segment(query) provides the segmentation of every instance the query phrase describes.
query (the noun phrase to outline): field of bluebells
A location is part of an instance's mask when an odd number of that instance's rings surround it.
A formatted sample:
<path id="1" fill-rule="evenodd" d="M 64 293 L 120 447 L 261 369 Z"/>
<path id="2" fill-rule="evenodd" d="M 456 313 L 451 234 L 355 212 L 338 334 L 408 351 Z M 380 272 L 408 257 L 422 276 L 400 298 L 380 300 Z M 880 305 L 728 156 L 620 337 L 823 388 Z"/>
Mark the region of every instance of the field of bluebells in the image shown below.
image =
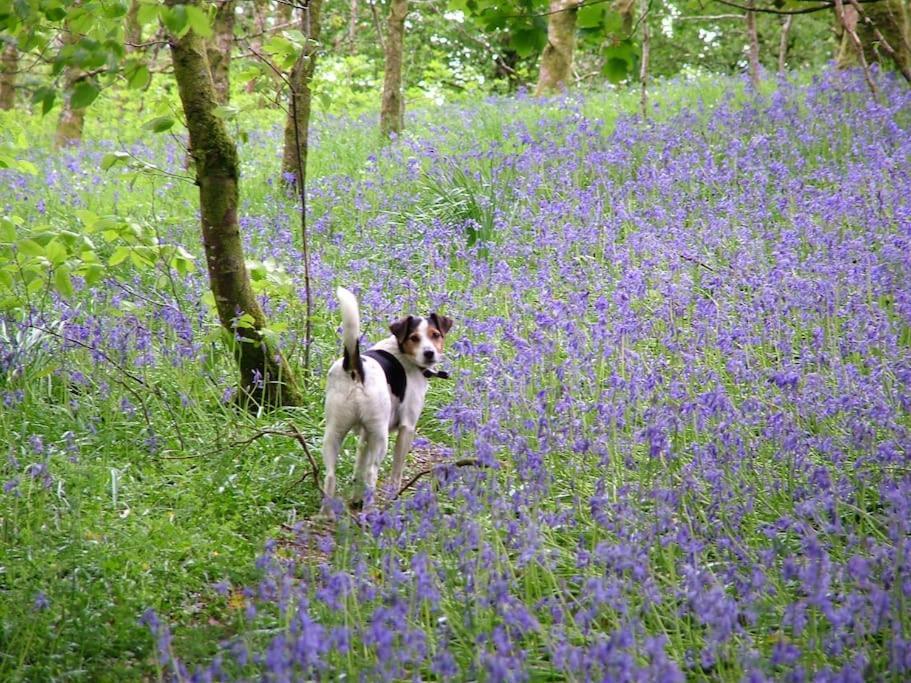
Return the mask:
<path id="1" fill-rule="evenodd" d="M 609 94 L 539 103 L 522 97 L 415 115 L 409 135 L 384 149 L 375 144 L 374 120 L 323 121 L 317 126 L 310 215 L 316 332 L 307 407 L 258 416 L 239 413 L 231 405 L 233 370 L 205 301 L 205 274 L 121 262 L 94 286 L 76 279 L 70 298 L 47 291 L 0 326 L 0 440 L 9 444 L 0 464 L 0 679 L 329 680 L 784 680 L 908 680 L 911 669 L 911 92 L 884 80 L 884 102 L 873 102 L 856 75 L 829 73 L 802 85 L 782 82 L 755 96 L 735 82 L 666 85 L 650 123 L 632 114 L 633 101 Z M 260 429 L 299 427 L 314 454 L 319 452 L 322 376 L 339 350 L 334 287 L 341 283 L 359 294 L 366 337 L 376 340 L 401 312 L 439 310 L 457 320 L 447 348 L 452 380 L 433 384 L 417 443 L 480 466 L 445 466 L 393 503 L 320 535 L 305 521 L 320 505 L 302 449 L 282 435 L 250 440 Z M 115 215 L 199 255 L 194 186 L 185 182 L 180 137 L 125 142 L 98 139 L 73 152 L 30 151 L 37 175 L 1 171 L 2 211 L 34 224 L 79 226 L 76 216 Z M 242 227 L 261 297 L 294 366 L 302 364 L 303 281 L 295 203 L 273 178 L 281 149 L 278 126 L 249 126 L 245 145 Z M 123 146 L 168 174 L 98 169 L 104 155 Z M 341 491 L 348 490 L 353 444 L 343 462 Z M 106 262 L 117 244 L 95 240 Z"/>

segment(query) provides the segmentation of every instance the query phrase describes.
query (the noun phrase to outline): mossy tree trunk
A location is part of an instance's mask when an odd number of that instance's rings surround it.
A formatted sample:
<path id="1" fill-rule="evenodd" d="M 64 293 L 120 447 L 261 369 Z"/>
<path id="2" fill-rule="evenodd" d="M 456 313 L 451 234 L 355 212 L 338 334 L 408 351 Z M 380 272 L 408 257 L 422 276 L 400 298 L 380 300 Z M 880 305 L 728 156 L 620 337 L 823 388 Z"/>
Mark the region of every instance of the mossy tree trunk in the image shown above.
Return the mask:
<path id="1" fill-rule="evenodd" d="M 319 47 L 322 0 L 304 0 L 301 10 L 301 31 L 308 40 L 293 67 L 289 78 L 290 88 L 288 112 L 284 130 L 284 144 L 281 170 L 283 178 L 291 184 L 295 184 L 300 180 L 299 190 L 305 189 L 312 93 L 311 84 L 315 70 L 316 60 Z"/>
<path id="2" fill-rule="evenodd" d="M 58 121 L 55 136 L 55 147 L 61 147 L 79 144 L 82 139 L 86 112 L 85 108 L 72 106 L 72 97 L 75 86 L 85 77 L 81 69 L 74 66 L 67 66 L 64 71 L 64 95 L 63 105 Z"/>
<path id="3" fill-rule="evenodd" d="M 407 0 L 390 0 L 385 47 L 384 80 L 381 103 L 380 133 L 387 138 L 401 133 L 404 128 L 404 101 L 402 91 L 402 72 L 404 48 L 404 25 L 408 10 Z"/>
<path id="4" fill-rule="evenodd" d="M 169 38 L 175 77 L 189 132 L 191 155 L 195 163 L 197 184 L 199 188 L 202 233 L 209 278 L 220 322 L 235 339 L 234 349 L 240 372 L 241 397 L 248 399 L 252 405 L 299 405 L 301 398 L 292 373 L 283 356 L 264 339 L 260 331 L 266 324 L 264 315 L 253 293 L 244 258 L 237 214 L 239 194 L 239 173 L 237 152 L 222 119 L 215 115 L 217 97 L 207 58 L 205 41 L 191 30 L 181 38 Z M 176 4 L 176 0 L 168 0 L 169 5 Z"/>
<path id="5" fill-rule="evenodd" d="M 227 104 L 230 99 L 230 80 L 229 75 L 233 45 L 235 16 L 235 5 L 234 0 L 221 0 L 217 4 L 213 27 L 212 37 L 207 42 L 207 56 L 212 76 L 217 102 L 221 105 Z"/>
<path id="6" fill-rule="evenodd" d="M 861 7 L 865 18 L 860 17 L 856 9 L 846 0 L 844 9 L 845 23 L 856 32 L 861 46 L 860 49 L 847 28 L 842 33 L 837 58 L 839 68 L 861 66 L 875 62 L 887 62 L 883 66 L 893 63 L 899 71 L 907 72 L 911 67 L 911 29 L 907 8 L 904 0 L 884 0 L 873 3 L 864 3 Z M 893 56 L 883 47 L 877 30 L 888 43 L 894 52 Z M 861 59 L 861 48 L 864 55 Z"/>
<path id="7" fill-rule="evenodd" d="M 580 0 L 550 0 L 548 20 L 547 44 L 544 49 L 540 60 L 539 77 L 535 93 L 538 96 L 564 91 L 568 88 L 571 80 L 576 28 L 576 15 Z"/>
<path id="8" fill-rule="evenodd" d="M 18 69 L 18 50 L 16 44 L 11 41 L 4 46 L 0 62 L 0 110 L 10 110 L 14 108 L 16 91 L 16 80 Z"/>
<path id="9" fill-rule="evenodd" d="M 760 75 L 759 42 L 756 21 L 756 12 L 751 10 L 755 5 L 755 0 L 749 0 L 748 5 L 751 9 L 745 12 L 745 23 L 748 45 L 747 44 L 748 58 L 748 71 L 751 83 L 753 87 L 758 89 L 760 85 Z"/>

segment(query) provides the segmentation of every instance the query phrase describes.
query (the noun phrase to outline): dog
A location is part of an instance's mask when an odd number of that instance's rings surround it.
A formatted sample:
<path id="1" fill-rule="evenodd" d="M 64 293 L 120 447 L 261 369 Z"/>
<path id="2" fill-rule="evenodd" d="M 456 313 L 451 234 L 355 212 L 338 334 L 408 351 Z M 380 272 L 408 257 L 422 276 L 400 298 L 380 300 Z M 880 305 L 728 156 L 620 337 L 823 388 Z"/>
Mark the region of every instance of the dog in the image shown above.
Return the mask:
<path id="1" fill-rule="evenodd" d="M 362 509 L 365 492 L 376 489 L 379 467 L 386 453 L 390 432 L 397 432 L 390 483 L 396 492 L 401 486 L 405 459 L 411 447 L 417 422 L 423 409 L 429 377 L 448 377 L 447 373 L 433 370 L 443 357 L 444 339 L 453 326 L 453 319 L 433 313 L 425 317 L 408 315 L 393 322 L 389 328 L 392 334 L 361 354 L 359 346 L 360 329 L 359 308 L 355 296 L 345 288 L 338 287 L 336 293 L 340 303 L 342 322 L 343 357 L 334 362 L 328 373 L 325 400 L 326 427 L 322 451 L 325 470 L 323 516 L 333 516 L 327 504 L 334 498 L 336 487 L 336 463 L 343 439 L 354 427 L 360 431 L 352 509 Z"/>

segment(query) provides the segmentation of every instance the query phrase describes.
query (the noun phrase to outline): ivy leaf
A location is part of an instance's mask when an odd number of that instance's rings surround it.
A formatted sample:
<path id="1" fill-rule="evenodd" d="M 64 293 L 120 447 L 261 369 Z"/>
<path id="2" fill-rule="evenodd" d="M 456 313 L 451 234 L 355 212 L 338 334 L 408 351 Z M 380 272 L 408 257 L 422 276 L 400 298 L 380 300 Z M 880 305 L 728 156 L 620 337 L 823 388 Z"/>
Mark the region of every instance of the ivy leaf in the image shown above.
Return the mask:
<path id="1" fill-rule="evenodd" d="M 70 104 L 73 109 L 83 109 L 89 106 L 97 97 L 100 91 L 98 87 L 90 81 L 86 80 L 82 80 L 75 85 L 72 92 L 70 100 Z"/>

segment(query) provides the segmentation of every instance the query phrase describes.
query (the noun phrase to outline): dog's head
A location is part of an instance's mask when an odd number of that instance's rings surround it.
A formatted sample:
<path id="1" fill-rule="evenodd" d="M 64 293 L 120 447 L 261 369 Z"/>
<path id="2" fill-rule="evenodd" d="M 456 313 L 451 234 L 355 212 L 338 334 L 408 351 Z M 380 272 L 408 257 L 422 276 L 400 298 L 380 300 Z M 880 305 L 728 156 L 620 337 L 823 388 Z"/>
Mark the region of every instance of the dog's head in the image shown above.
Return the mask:
<path id="1" fill-rule="evenodd" d="M 453 323 L 452 319 L 432 313 L 426 317 L 408 316 L 397 320 L 390 325 L 390 330 L 397 340 L 400 352 L 420 368 L 430 368 L 442 359 L 443 353 L 444 338 L 452 327 Z"/>

